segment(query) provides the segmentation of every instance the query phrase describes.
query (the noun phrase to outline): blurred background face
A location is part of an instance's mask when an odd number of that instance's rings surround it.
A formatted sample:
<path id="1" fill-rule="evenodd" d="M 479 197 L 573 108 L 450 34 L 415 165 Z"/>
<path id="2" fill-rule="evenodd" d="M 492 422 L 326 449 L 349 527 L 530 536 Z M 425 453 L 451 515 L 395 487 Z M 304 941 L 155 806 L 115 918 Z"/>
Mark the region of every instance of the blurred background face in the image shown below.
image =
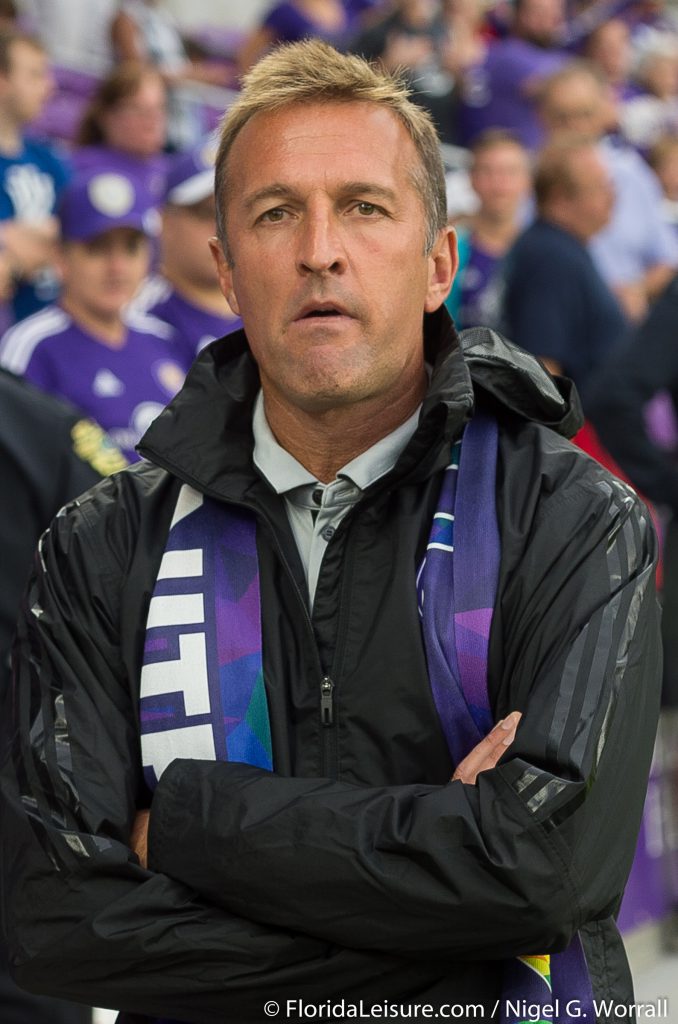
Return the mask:
<path id="1" fill-rule="evenodd" d="M 140 157 L 149 157 L 161 151 L 165 143 L 167 127 L 167 107 L 166 90 L 161 78 L 153 74 L 142 78 L 135 93 L 118 101 L 115 105 L 101 115 L 101 125 L 107 144 L 112 147 Z"/>
<path id="2" fill-rule="evenodd" d="M 137 229 L 121 227 L 113 229 L 88 241 L 71 241 L 63 244 L 60 261 L 64 287 L 64 305 L 77 318 L 79 310 L 91 317 L 107 321 L 118 316 L 137 291 L 148 271 L 150 255 L 149 239 Z"/>
<path id="3" fill-rule="evenodd" d="M 628 26 L 620 20 L 613 19 L 600 27 L 591 37 L 587 49 L 587 55 L 591 61 L 595 62 L 610 82 L 615 83 L 623 83 L 629 75 L 632 58 L 632 51 Z"/>
<path id="4" fill-rule="evenodd" d="M 516 34 L 541 46 L 550 46 L 555 42 L 564 22 L 564 6 L 562 0 L 522 0 L 515 14 L 514 27 Z"/>
<path id="5" fill-rule="evenodd" d="M 161 240 L 161 259 L 163 270 L 173 278 L 177 276 L 199 287 L 217 287 L 218 283 L 214 263 L 208 243 L 208 239 L 216 234 L 216 214 L 214 197 L 210 196 L 198 203 L 189 206 L 167 205 L 163 212 L 163 226 Z"/>
<path id="6" fill-rule="evenodd" d="M 26 42 L 18 40 L 11 47 L 9 72 L 5 79 L 5 108 L 12 110 L 17 121 L 21 123 L 28 123 L 39 115 L 54 89 L 54 82 L 46 53 Z"/>
<path id="7" fill-rule="evenodd" d="M 507 216 L 515 214 L 530 191 L 531 182 L 527 154 L 520 146 L 507 142 L 482 150 L 476 154 L 470 176 L 472 186 L 480 200 L 482 210 L 490 215 Z"/>
<path id="8" fill-rule="evenodd" d="M 660 161 L 655 164 L 655 171 L 660 181 L 665 196 L 674 201 L 678 200 L 678 140 L 675 146 L 673 146 L 664 153 Z"/>
<path id="9" fill-rule="evenodd" d="M 563 134 L 572 135 L 580 135 L 585 138 L 598 139 L 605 133 L 611 117 L 611 109 L 600 84 L 591 76 L 583 74 L 563 79 L 548 86 L 544 95 L 540 109 L 541 116 L 547 132 L 553 137 Z"/>
<path id="10" fill-rule="evenodd" d="M 639 76 L 640 81 L 650 93 L 662 99 L 674 98 L 678 92 L 678 57 L 663 55 L 656 55 L 647 59 Z"/>
<path id="11" fill-rule="evenodd" d="M 409 25 L 416 28 L 423 28 L 429 25 L 438 12 L 439 6 L 436 0 L 401 0 L 399 8 L 401 14 Z"/>

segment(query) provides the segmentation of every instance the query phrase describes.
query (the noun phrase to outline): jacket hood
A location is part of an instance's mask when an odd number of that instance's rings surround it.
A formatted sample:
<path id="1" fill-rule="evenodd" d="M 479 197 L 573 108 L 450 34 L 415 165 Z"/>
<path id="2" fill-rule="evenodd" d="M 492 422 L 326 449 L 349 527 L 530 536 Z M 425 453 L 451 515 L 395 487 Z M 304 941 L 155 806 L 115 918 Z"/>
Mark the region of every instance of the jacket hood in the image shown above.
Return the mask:
<path id="1" fill-rule="evenodd" d="M 540 423 L 569 438 L 573 437 L 583 424 L 584 420 L 579 397 L 573 382 L 567 377 L 550 375 L 535 357 L 493 330 L 481 326 L 461 331 L 459 338 L 463 354 L 476 390 L 481 387 L 492 401 L 524 419 Z"/>
<path id="2" fill-rule="evenodd" d="M 550 376 L 533 357 L 488 328 L 475 328 L 458 335 L 447 311 L 443 308 L 424 317 L 424 342 L 426 359 L 433 369 L 418 429 L 395 469 L 414 478 L 428 475 L 446 463 L 448 444 L 472 414 L 475 401 L 480 396 L 501 415 L 501 408 L 525 419 L 541 423 L 569 437 L 581 426 L 580 404 L 571 381 Z M 253 480 L 251 456 L 253 444 L 251 426 L 253 405 L 260 386 L 257 366 L 253 358 L 243 329 L 210 344 L 196 359 L 180 392 L 153 423 L 137 448 L 142 455 L 196 488 L 227 498 L 245 499 Z"/>

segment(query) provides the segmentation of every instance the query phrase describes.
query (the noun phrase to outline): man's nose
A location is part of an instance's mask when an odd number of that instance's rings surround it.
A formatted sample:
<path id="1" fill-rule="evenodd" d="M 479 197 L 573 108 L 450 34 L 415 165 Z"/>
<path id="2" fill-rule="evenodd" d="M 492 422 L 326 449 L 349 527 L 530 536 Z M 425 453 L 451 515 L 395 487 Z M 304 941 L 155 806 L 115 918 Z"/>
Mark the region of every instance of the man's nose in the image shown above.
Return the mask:
<path id="1" fill-rule="evenodd" d="M 124 274 L 128 271 L 130 260 L 128 253 L 123 249 L 119 249 L 115 248 L 110 251 L 108 255 L 108 266 L 109 270 L 112 274 L 119 275 Z"/>
<path id="2" fill-rule="evenodd" d="M 323 274 L 344 272 L 346 259 L 342 235 L 335 212 L 325 209 L 308 212 L 301 226 L 298 243 L 298 267 L 301 273 Z"/>

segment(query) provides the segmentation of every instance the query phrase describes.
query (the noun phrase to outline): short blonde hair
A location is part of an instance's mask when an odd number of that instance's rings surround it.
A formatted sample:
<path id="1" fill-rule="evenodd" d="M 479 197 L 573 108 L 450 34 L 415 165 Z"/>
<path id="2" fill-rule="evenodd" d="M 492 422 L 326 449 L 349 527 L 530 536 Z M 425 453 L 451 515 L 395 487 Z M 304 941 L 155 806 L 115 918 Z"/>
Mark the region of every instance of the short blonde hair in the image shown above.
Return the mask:
<path id="1" fill-rule="evenodd" d="M 412 173 L 413 184 L 422 197 L 426 220 L 426 254 L 432 250 L 439 232 L 447 223 L 445 176 L 436 129 L 429 114 L 409 99 L 409 92 L 403 82 L 376 69 L 361 57 L 343 54 L 320 40 L 307 40 L 303 42 L 279 46 L 257 63 L 243 79 L 243 92 L 223 118 L 215 169 L 215 184 L 218 234 L 225 256 L 229 259 L 226 235 L 226 209 L 229 188 L 228 157 L 235 140 L 242 129 L 256 114 L 271 112 L 285 107 L 302 104 L 349 102 L 370 102 L 391 109 L 407 130 L 420 157 L 420 164 Z"/>

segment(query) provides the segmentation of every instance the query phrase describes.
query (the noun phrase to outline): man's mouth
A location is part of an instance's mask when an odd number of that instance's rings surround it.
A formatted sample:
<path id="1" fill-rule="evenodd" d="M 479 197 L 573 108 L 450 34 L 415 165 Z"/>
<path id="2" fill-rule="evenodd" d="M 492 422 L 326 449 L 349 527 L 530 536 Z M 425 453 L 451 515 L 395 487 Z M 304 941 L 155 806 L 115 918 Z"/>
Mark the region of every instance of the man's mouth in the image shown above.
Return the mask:
<path id="1" fill-rule="evenodd" d="M 314 304 L 310 303 L 302 308 L 295 318 L 295 321 L 336 318 L 339 317 L 350 317 L 350 314 L 342 306 L 328 302 Z"/>

